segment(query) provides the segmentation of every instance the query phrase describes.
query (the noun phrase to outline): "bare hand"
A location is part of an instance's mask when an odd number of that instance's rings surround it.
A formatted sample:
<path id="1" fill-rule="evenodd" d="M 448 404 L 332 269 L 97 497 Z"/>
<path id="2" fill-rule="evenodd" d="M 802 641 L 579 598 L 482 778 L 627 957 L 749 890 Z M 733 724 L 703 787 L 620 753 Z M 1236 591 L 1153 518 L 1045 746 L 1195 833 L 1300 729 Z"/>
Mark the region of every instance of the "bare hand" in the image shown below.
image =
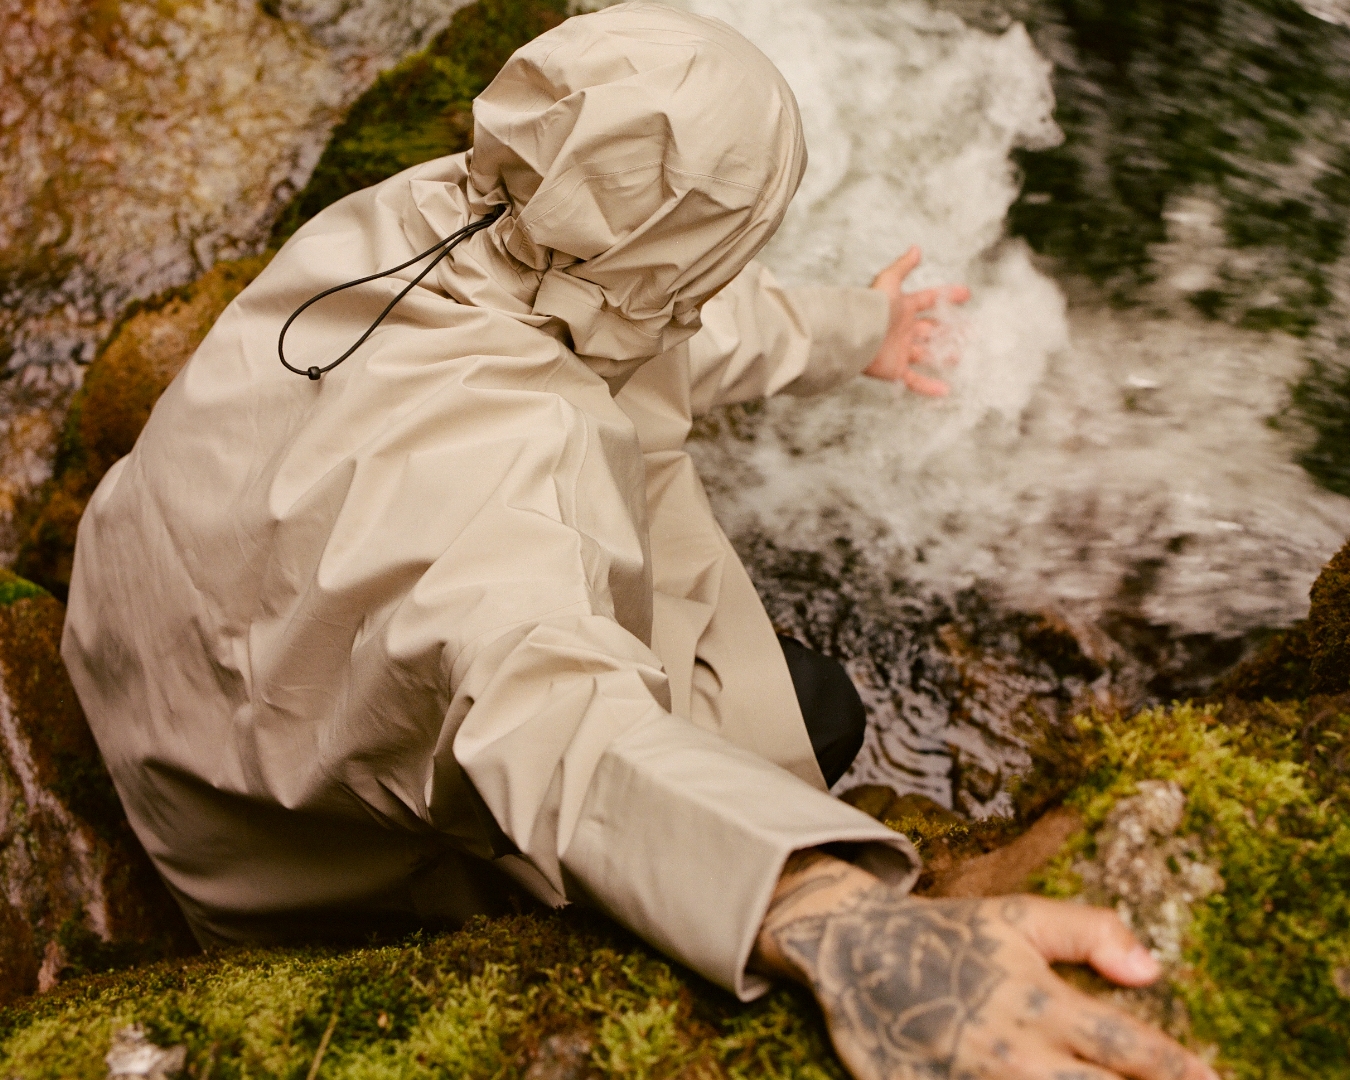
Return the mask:
<path id="1" fill-rule="evenodd" d="M 970 290 L 962 285 L 943 286 L 910 293 L 903 292 L 904 281 L 920 263 L 922 256 L 919 247 L 912 247 L 907 253 L 880 273 L 870 287 L 886 294 L 890 303 L 890 320 L 887 334 L 875 358 L 865 370 L 865 374 L 890 381 L 903 381 L 910 390 L 928 396 L 945 396 L 950 390 L 944 381 L 914 371 L 914 366 L 929 360 L 929 344 L 936 326 L 931 319 L 921 317 L 919 313 L 928 311 L 944 300 L 951 303 L 963 303 L 970 299 Z"/>
<path id="2" fill-rule="evenodd" d="M 1050 971 L 1049 961 L 1088 962 L 1107 978 L 1126 985 L 1144 985 L 1158 977 L 1158 965 L 1111 911 L 1026 896 L 978 900 L 932 900 L 902 895 L 851 865 L 814 851 L 795 856 L 782 878 L 757 943 L 756 961 L 761 970 L 791 976 L 811 987 L 821 1005 L 837 1052 L 857 1080 L 908 1080 L 1000 1076 L 1041 1080 L 1218 1080 L 1206 1064 L 1159 1031 L 1069 986 Z"/>

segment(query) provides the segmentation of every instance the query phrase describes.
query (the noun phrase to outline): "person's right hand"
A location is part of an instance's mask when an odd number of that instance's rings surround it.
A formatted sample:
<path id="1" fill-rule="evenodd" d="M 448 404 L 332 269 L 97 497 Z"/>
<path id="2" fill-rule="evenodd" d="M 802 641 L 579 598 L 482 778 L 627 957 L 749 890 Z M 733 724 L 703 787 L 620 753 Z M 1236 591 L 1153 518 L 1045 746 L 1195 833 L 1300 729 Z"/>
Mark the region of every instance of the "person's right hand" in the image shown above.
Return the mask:
<path id="1" fill-rule="evenodd" d="M 1000 1077 L 1009 1080 L 1218 1080 L 1212 1069 L 1167 1036 L 1112 1006 L 1072 988 L 1049 969 L 1050 961 L 1087 962 L 1112 981 L 1140 986 L 1156 979 L 1159 966 L 1109 910 L 1025 896 L 980 900 L 924 899 L 901 894 L 847 863 L 814 852 L 796 856 L 783 876 L 756 946 L 759 969 L 787 975 L 810 986 L 820 1003 L 836 1050 L 857 1080 Z"/>

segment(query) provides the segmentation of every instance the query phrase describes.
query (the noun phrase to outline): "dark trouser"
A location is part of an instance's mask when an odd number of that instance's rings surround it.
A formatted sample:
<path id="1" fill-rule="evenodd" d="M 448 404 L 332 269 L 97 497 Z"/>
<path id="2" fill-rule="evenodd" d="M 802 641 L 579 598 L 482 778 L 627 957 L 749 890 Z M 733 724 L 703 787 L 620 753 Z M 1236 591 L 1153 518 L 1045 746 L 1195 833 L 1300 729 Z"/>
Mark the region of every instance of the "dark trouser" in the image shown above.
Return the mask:
<path id="1" fill-rule="evenodd" d="M 849 768 L 862 746 L 865 728 L 865 710 L 858 693 L 843 666 L 833 659 L 815 652 L 794 639 L 780 634 L 779 638 L 815 755 L 827 783 L 832 786 Z"/>

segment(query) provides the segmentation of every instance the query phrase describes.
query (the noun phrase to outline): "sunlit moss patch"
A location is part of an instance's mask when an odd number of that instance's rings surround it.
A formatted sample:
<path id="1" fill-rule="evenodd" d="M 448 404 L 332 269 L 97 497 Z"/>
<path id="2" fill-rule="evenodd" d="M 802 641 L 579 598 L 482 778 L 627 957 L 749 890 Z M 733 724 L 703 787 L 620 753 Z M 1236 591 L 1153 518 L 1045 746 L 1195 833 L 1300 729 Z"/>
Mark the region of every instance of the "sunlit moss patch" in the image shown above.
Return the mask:
<path id="1" fill-rule="evenodd" d="M 103 1056 L 115 1029 L 136 1022 L 161 1046 L 185 1045 L 192 1077 L 308 1076 L 318 1060 L 322 1077 L 524 1077 L 542 1059 L 563 1059 L 573 1070 L 559 1075 L 659 1078 L 773 1077 L 838 1080 L 845 1075 L 828 1048 L 818 1012 L 802 994 L 784 988 L 748 1007 L 660 957 L 608 923 L 579 914 L 516 917 L 472 924 L 461 932 L 340 953 L 315 950 L 228 953 L 89 979 L 0 1014 L 0 1073 L 28 1078 L 104 1078 Z"/>

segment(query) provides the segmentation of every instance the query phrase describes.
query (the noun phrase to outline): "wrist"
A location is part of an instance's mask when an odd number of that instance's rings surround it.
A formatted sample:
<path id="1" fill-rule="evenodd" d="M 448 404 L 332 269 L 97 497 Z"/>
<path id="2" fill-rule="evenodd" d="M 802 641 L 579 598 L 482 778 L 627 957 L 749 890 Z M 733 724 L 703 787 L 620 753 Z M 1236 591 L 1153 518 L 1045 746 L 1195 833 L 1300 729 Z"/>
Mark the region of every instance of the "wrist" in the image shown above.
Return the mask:
<path id="1" fill-rule="evenodd" d="M 790 857 L 779 879 L 771 903 L 760 930 L 751 960 L 752 967 L 761 973 L 789 978 L 810 986 L 814 975 L 799 960 L 787 956 L 779 946 L 776 932 L 788 924 L 812 917 L 823 917 L 879 885 L 879 879 L 867 871 L 817 848 L 796 853 Z"/>

